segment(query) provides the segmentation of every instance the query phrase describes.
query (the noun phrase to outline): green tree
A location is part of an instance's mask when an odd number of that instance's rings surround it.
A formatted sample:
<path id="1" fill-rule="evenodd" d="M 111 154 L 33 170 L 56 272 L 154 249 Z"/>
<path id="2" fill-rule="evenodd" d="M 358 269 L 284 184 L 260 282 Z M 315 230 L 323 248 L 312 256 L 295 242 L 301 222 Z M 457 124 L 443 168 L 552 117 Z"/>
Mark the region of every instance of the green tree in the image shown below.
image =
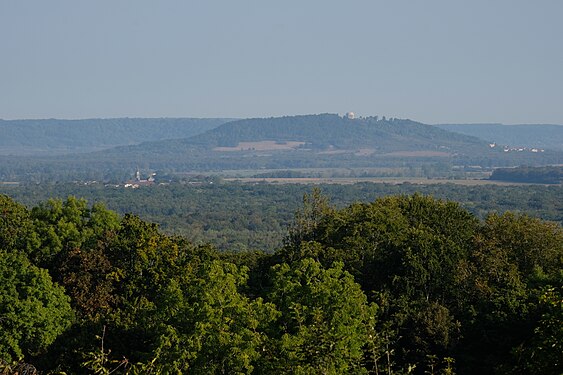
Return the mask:
<path id="1" fill-rule="evenodd" d="M 520 275 L 527 280 L 539 269 L 547 275 L 558 275 L 563 266 L 563 232 L 560 225 L 524 215 L 519 215 L 509 212 L 502 215 L 492 214 L 487 217 L 481 231 L 481 237 L 485 239 L 487 246 L 493 247 L 502 251 L 506 254 L 507 260 L 516 267 Z"/>
<path id="2" fill-rule="evenodd" d="M 278 255 L 287 262 L 308 257 L 316 259 L 326 267 L 336 261 L 343 261 L 345 269 L 351 273 L 361 285 L 364 292 L 383 308 L 386 324 L 378 327 L 379 331 L 389 332 L 387 341 L 392 344 L 398 366 L 407 368 L 409 364 L 424 362 L 428 355 L 449 356 L 460 339 L 460 317 L 467 304 L 462 300 L 464 284 L 461 280 L 467 266 L 467 260 L 479 222 L 475 217 L 455 203 L 416 194 L 412 196 L 392 196 L 379 199 L 372 203 L 355 203 L 341 210 L 324 210 L 307 236 L 307 242 L 288 242 Z M 381 301 L 376 296 L 386 296 Z"/>
<path id="3" fill-rule="evenodd" d="M 70 326 L 73 316 L 68 297 L 64 293 L 63 288 L 53 283 L 47 271 L 33 266 L 22 253 L 0 251 L 0 358 L 9 361 L 43 353 L 55 339 Z"/>
<path id="4" fill-rule="evenodd" d="M 539 321 L 534 329 L 533 336 L 526 342 L 515 348 L 514 353 L 516 356 L 517 364 L 507 372 L 511 373 L 556 375 L 562 373 L 563 369 L 563 287 L 559 282 L 560 286 L 546 288 L 540 297 L 540 307 L 543 312 Z"/>
<path id="5" fill-rule="evenodd" d="M 123 332 L 127 335 L 146 331 L 143 341 L 149 339 L 144 347 L 129 347 L 131 355 L 127 356 L 129 365 L 120 367 L 126 373 L 134 373 L 142 367 L 150 367 L 153 373 L 181 374 L 185 373 L 202 374 L 235 374 L 252 373 L 266 345 L 265 329 L 279 314 L 272 304 L 263 302 L 260 298 L 251 300 L 237 291 L 247 280 L 246 269 L 239 269 L 232 264 L 215 260 L 197 263 L 186 264 L 186 272 L 183 276 L 163 282 L 158 295 L 135 304 L 135 322 L 127 321 L 127 328 Z M 111 351 L 93 352 L 85 366 L 89 368 L 95 367 L 101 371 L 109 371 L 120 364 L 120 355 L 116 352 L 110 357 Z M 107 342 L 109 348 L 112 341 L 116 342 L 115 338 Z M 143 352 L 131 353 L 131 349 Z"/>
<path id="6" fill-rule="evenodd" d="M 462 279 L 465 286 L 460 297 L 466 301 L 467 314 L 464 318 L 467 323 L 461 333 L 465 336 L 464 345 L 459 349 L 463 353 L 459 363 L 482 372 L 489 372 L 495 366 L 512 368 L 514 358 L 510 352 L 530 339 L 542 318 L 542 311 L 546 305 L 538 304 L 538 299 L 546 287 L 561 286 L 561 271 L 563 267 L 563 232 L 559 225 L 512 213 L 489 215 L 474 237 L 473 251 L 468 259 L 467 267 Z"/>
<path id="7" fill-rule="evenodd" d="M 326 216 L 333 212 L 327 197 L 322 194 L 320 188 L 314 188 L 311 194 L 304 194 L 302 208 L 296 212 L 294 220 L 288 231 L 288 234 L 285 240 L 286 248 L 299 247 L 300 243 L 312 240 L 315 232 L 321 220 Z"/>
<path id="8" fill-rule="evenodd" d="M 102 248 L 85 250 L 77 249 L 70 250 L 68 254 L 61 260 L 61 264 L 57 270 L 59 274 L 60 283 L 65 287 L 67 293 L 71 298 L 71 303 L 74 309 L 77 314 L 77 318 L 95 322 L 99 321 L 111 311 L 119 300 L 119 296 L 116 293 L 116 285 L 120 279 L 120 274 L 119 270 L 112 266 Z"/>
<path id="9" fill-rule="evenodd" d="M 329 374 L 360 373 L 365 372 L 362 363 L 364 356 L 364 347 L 367 341 L 376 311 L 376 305 L 367 303 L 367 299 L 360 287 L 349 273 L 343 270 L 343 263 L 335 263 L 332 268 L 324 269 L 319 262 L 309 259 L 304 259 L 291 265 L 281 264 L 273 268 L 273 286 L 269 298 L 281 311 L 281 315 L 277 321 L 272 334 L 273 338 L 269 356 L 265 358 L 263 372 L 274 373 L 314 374 L 320 373 Z"/>
<path id="10" fill-rule="evenodd" d="M 170 295 L 176 295 L 178 299 L 184 299 L 178 311 L 170 321 L 170 329 L 175 333 L 166 337 L 165 344 L 168 357 L 172 353 L 170 360 L 165 360 L 166 366 L 174 362 L 174 370 L 196 374 L 218 374 L 251 373 L 262 353 L 266 340 L 265 329 L 279 313 L 271 303 L 263 303 L 262 299 L 250 300 L 237 291 L 247 280 L 246 269 L 239 269 L 232 264 L 216 261 L 200 266 L 194 279 L 181 290 L 170 291 Z"/>
<path id="11" fill-rule="evenodd" d="M 115 232 L 119 227 L 119 215 L 112 211 L 106 209 L 102 203 L 95 203 L 92 208 L 89 208 L 86 200 L 70 196 L 64 201 L 52 199 L 33 208 L 31 212 L 31 217 L 34 222 L 35 230 L 41 240 L 41 245 L 35 253 L 30 254 L 30 259 L 36 264 L 46 268 L 53 269 L 58 265 L 61 257 L 65 257 L 72 249 L 79 249 L 91 246 L 96 246 L 96 242 L 105 238 L 109 232 Z"/>
<path id="12" fill-rule="evenodd" d="M 29 253 L 35 248 L 39 246 L 39 239 L 34 230 L 30 214 L 26 207 L 16 202 L 7 196 L 0 194 L 0 249 L 7 250 L 20 250 Z"/>

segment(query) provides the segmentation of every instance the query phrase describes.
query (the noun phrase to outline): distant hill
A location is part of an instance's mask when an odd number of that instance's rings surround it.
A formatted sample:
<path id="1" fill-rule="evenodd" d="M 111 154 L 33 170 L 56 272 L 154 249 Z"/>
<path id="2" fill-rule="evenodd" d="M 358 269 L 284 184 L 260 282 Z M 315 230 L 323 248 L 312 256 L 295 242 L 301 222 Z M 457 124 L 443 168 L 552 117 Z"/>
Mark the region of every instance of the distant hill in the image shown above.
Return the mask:
<path id="1" fill-rule="evenodd" d="M 488 142 L 475 137 L 449 131 L 410 120 L 394 119 L 381 120 L 374 117 L 354 119 L 343 118 L 335 114 L 322 114 L 239 120 L 214 125 L 223 120 L 178 119 L 179 132 L 209 126 L 208 130 L 189 137 L 160 140 L 120 146 L 95 152 L 35 157 L 0 157 L 0 181 L 84 180 L 123 181 L 131 178 L 131 173 L 138 167 L 146 172 L 158 171 L 160 176 L 181 173 L 240 171 L 319 169 L 329 170 L 340 169 L 387 168 L 394 171 L 410 169 L 410 173 L 422 173 L 426 176 L 448 175 L 453 171 L 481 171 L 499 167 L 511 167 L 521 165 L 539 166 L 563 163 L 563 152 L 557 151 L 533 152 L 529 150 L 504 152 L 501 147 L 490 148 Z M 172 137 L 172 131 L 164 135 L 164 130 L 171 128 L 167 120 L 162 120 L 159 133 L 148 127 L 145 140 L 151 136 Z M 200 127 L 189 127 L 190 120 L 194 125 L 201 121 Z M 134 137 L 121 139 L 139 140 L 138 132 Z M 104 143 L 97 140 L 96 145 Z"/>
<path id="2" fill-rule="evenodd" d="M 299 143 L 301 147 L 317 150 L 347 150 L 370 149 L 377 153 L 403 151 L 432 151 L 455 152 L 472 147 L 483 148 L 487 144 L 477 138 L 451 132 L 410 120 L 395 119 L 387 120 L 379 120 L 373 117 L 356 119 L 343 118 L 335 114 L 321 114 L 317 115 L 290 116 L 274 118 L 260 118 L 239 120 L 226 123 L 209 131 L 181 141 L 185 145 L 195 145 L 219 151 L 228 148 L 237 148 L 241 142 L 251 147 L 251 143 L 271 141 L 281 144 L 290 142 Z M 161 150 L 167 144 L 172 143 L 177 145 L 178 141 L 153 143 Z M 143 148 L 152 147 L 146 143 Z"/>
<path id="3" fill-rule="evenodd" d="M 119 147 L 95 154 L 94 160 L 120 160 L 124 163 L 149 163 L 159 169 L 219 170 L 223 169 L 340 168 L 374 166 L 397 166 L 405 163 L 444 162 L 456 165 L 491 167 L 507 167 L 526 164 L 531 165 L 544 165 L 561 163 L 561 152 L 504 152 L 501 147 L 491 148 L 487 142 L 481 139 L 409 120 L 395 119 L 380 120 L 374 117 L 354 119 L 343 118 L 335 114 L 322 114 L 238 120 L 225 123 L 215 128 L 189 138 L 149 142 L 131 146 Z"/>
<path id="4" fill-rule="evenodd" d="M 406 163 L 413 165 L 426 162 L 449 162 L 455 159 L 477 157 L 479 161 L 491 154 L 503 156 L 501 150 L 492 150 L 486 142 L 477 138 L 448 131 L 410 120 L 393 119 L 381 120 L 374 118 L 347 119 L 334 114 L 321 114 L 267 118 L 261 118 L 232 121 L 190 138 L 147 142 L 138 145 L 119 147 L 94 154 L 82 155 L 83 160 L 89 159 L 96 162 L 121 160 L 121 165 L 139 163 L 158 169 L 189 170 L 196 171 L 249 169 L 344 168 L 379 166 L 400 166 Z M 472 165 L 473 161 L 464 159 L 460 163 Z"/>
<path id="5" fill-rule="evenodd" d="M 518 125 L 486 124 L 441 124 L 436 126 L 442 129 L 468 135 L 474 136 L 489 142 L 496 142 L 499 146 L 522 147 L 548 149 L 558 150 L 563 151 L 563 125 L 526 124 Z"/>
<path id="6" fill-rule="evenodd" d="M 231 120 L 216 118 L 205 119 L 191 118 L 117 118 L 109 119 L 60 120 L 56 119 L 26 120 L 0 120 L 0 155 L 46 155 L 90 152 L 122 145 L 138 144 L 142 142 L 179 138 L 186 138 L 206 131 Z"/>

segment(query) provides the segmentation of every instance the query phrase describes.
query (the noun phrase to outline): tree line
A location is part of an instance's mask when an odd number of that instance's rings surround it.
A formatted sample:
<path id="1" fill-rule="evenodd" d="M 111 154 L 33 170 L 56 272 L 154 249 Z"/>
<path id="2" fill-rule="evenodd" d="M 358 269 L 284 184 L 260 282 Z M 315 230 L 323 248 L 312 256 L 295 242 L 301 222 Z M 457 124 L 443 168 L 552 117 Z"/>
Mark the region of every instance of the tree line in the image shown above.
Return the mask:
<path id="1" fill-rule="evenodd" d="M 336 209 L 317 189 L 306 195 L 280 249 L 273 253 L 218 251 L 209 245 L 195 245 L 183 237 L 163 234 L 156 225 L 129 214 L 122 216 L 98 203 L 90 206 L 84 199 L 48 200 L 30 209 L 0 194 L 0 369 L 8 373 L 26 365 L 46 373 L 140 374 L 201 373 L 390 374 L 516 373 L 561 374 L 563 333 L 562 296 L 563 232 L 560 225 L 513 213 L 492 214 L 481 220 L 456 203 L 418 194 L 381 197 L 370 203 L 356 203 Z"/>
<path id="2" fill-rule="evenodd" d="M 492 180 L 533 183 L 552 184 L 559 184 L 563 182 L 563 166 L 553 166 L 537 167 L 521 166 L 523 167 L 509 168 L 498 168 L 494 170 L 490 178 Z"/>

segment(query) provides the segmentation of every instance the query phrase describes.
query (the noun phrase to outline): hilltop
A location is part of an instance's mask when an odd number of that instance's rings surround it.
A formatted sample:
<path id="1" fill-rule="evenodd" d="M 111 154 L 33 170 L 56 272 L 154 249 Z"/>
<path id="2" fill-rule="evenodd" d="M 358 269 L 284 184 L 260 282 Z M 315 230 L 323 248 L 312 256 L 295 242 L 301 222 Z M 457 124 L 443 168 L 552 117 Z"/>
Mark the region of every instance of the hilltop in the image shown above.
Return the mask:
<path id="1" fill-rule="evenodd" d="M 444 148 L 450 149 L 455 145 L 483 145 L 480 141 L 472 137 L 460 135 L 417 122 L 409 120 L 397 119 L 381 119 L 374 117 L 351 119 L 332 114 L 290 116 L 275 118 L 269 118 L 247 119 L 230 122 L 204 133 L 191 138 L 189 143 L 197 143 L 215 146 L 235 146 L 241 142 L 253 142 L 271 140 L 278 142 L 302 142 L 316 149 L 330 147 L 341 149 L 371 148 L 378 151 L 417 150 L 424 150 Z"/>
<path id="2" fill-rule="evenodd" d="M 150 142 L 134 147 L 128 147 L 129 151 L 153 149 L 151 150 L 174 150 L 182 145 L 187 148 L 195 146 L 218 152 L 239 151 L 270 151 L 296 149 L 322 151 L 356 152 L 362 150 L 371 154 L 404 151 L 437 151 L 445 153 L 452 153 L 474 148 L 483 149 L 487 147 L 487 143 L 474 137 L 455 133 L 410 120 L 398 119 L 380 119 L 373 117 L 350 119 L 333 114 L 321 114 L 317 115 L 308 115 L 247 119 L 228 122 L 198 135 L 182 140 Z M 264 146 L 263 142 L 272 142 L 270 148 Z"/>

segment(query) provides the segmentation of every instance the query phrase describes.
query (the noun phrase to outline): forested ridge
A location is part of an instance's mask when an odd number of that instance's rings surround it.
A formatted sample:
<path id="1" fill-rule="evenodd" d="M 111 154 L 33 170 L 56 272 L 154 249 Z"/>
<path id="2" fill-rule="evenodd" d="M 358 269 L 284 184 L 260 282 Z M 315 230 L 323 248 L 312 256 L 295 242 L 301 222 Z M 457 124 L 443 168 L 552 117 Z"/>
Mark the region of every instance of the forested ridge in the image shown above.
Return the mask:
<path id="1" fill-rule="evenodd" d="M 434 149 L 441 145 L 450 147 L 469 148 L 486 148 L 486 142 L 473 137 L 443 130 L 433 126 L 406 119 L 389 119 L 373 117 L 350 119 L 334 114 L 320 114 L 316 115 L 285 116 L 281 117 L 246 119 L 239 120 L 227 123 L 186 140 L 187 144 L 199 144 L 207 147 L 224 146 L 235 146 L 240 142 L 271 140 L 282 141 L 304 141 L 309 148 L 322 149 L 331 146 L 342 149 L 355 149 L 359 147 L 373 147 L 379 150 L 392 151 L 410 149 Z"/>
<path id="2" fill-rule="evenodd" d="M 29 209 L 5 195 L 0 195 L 0 358 L 7 373 L 32 365 L 43 373 L 157 373 L 356 374 L 360 373 L 503 374 L 561 374 L 563 357 L 563 232 L 559 224 L 509 212 L 478 218 L 456 203 L 418 194 L 381 197 L 370 203 L 355 203 L 337 209 L 317 190 L 307 194 L 286 235 L 283 246 L 273 253 L 217 251 L 210 245 L 195 245 L 182 237 L 163 234 L 157 226 L 130 214 L 121 216 L 98 202 L 90 206 L 84 199 L 47 200 Z"/>
<path id="3" fill-rule="evenodd" d="M 197 118 L 113 118 L 109 119 L 92 119 L 70 120 L 54 119 L 0 120 L 0 155 L 46 155 L 70 153 L 81 153 L 110 148 L 121 145 L 138 144 L 144 142 L 178 138 L 186 138 L 206 131 L 231 120 L 230 119 L 208 118 L 203 119 Z"/>

